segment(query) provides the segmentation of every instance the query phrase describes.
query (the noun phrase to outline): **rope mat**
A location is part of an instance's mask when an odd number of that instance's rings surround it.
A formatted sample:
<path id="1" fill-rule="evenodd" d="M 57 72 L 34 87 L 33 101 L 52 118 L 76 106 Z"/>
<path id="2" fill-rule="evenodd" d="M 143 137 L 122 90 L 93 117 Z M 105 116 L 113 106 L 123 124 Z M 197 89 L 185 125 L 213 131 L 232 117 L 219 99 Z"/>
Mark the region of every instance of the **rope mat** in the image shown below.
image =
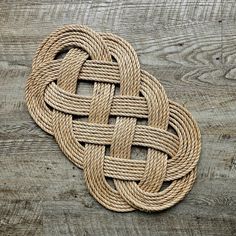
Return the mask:
<path id="1" fill-rule="evenodd" d="M 98 202 L 107 208 L 116 211 L 125 212 L 137 209 L 145 211 L 157 211 L 165 209 L 177 203 L 190 191 L 196 176 L 196 166 L 200 153 L 200 133 L 197 125 L 188 111 L 183 107 L 167 98 L 165 91 L 157 79 L 145 71 L 140 69 L 140 65 L 135 51 L 124 39 L 109 33 L 97 33 L 86 27 L 78 25 L 70 25 L 59 29 L 50 35 L 41 45 L 37 51 L 32 66 L 32 71 L 27 81 L 26 92 L 26 100 L 29 111 L 36 123 L 45 131 L 54 136 L 64 154 L 77 166 L 83 169 L 85 181 L 90 192 Z M 76 93 L 77 85 L 80 80 L 94 82 L 92 96 L 82 96 Z M 131 159 L 131 149 L 132 145 L 148 148 L 146 160 Z M 140 118 L 145 118 L 149 121 L 147 125 L 142 125 L 136 122 Z M 57 55 L 65 49 L 69 50 L 63 59 L 59 59 Z M 75 120 L 75 116 L 88 117 L 88 121 Z M 107 145 L 111 147 L 109 156 L 105 155 L 105 149 Z M 112 178 L 114 182 L 114 188 L 107 182 L 107 178 Z M 117 96 L 114 92 L 116 86 L 120 86 L 120 92 Z M 109 120 L 111 116 L 116 118 L 115 124 L 110 124 Z M 162 187 L 165 182 L 170 183 L 166 188 Z M 170 132 L 170 127 L 176 132 Z"/>

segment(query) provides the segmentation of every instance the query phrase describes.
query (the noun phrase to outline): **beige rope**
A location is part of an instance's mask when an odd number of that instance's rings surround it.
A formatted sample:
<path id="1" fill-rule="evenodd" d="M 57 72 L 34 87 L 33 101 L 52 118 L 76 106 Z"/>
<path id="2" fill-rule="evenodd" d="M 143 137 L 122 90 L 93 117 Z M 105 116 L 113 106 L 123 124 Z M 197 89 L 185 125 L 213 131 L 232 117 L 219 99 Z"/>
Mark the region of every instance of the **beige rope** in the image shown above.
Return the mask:
<path id="1" fill-rule="evenodd" d="M 90 193 L 104 206 L 112 210 L 122 212 L 131 211 L 137 209 L 147 211 L 157 211 L 165 209 L 177 203 L 190 191 L 196 176 L 196 166 L 200 153 L 200 133 L 197 125 L 188 111 L 178 104 L 168 99 L 164 90 L 159 81 L 145 71 L 141 70 L 137 56 L 133 48 L 123 39 L 112 34 L 102 33 L 97 33 L 86 27 L 77 25 L 70 25 L 59 29 L 50 35 L 42 44 L 37 51 L 32 66 L 32 72 L 28 79 L 26 89 L 26 101 L 31 116 L 42 129 L 54 136 L 61 149 L 70 160 L 79 167 L 84 169 L 84 175 Z M 93 96 L 82 96 L 75 93 L 78 80 L 94 81 Z M 147 147 L 148 151 L 146 160 L 137 160 L 131 159 L 131 145 Z M 54 59 L 64 48 L 70 48 L 64 59 Z M 137 118 L 148 118 L 148 125 L 137 125 Z M 73 115 L 88 117 L 88 122 L 84 122 L 73 119 Z M 115 187 L 111 187 L 107 182 L 106 177 L 113 178 Z M 110 115 L 116 116 L 116 124 L 109 124 Z M 105 145 L 110 145 L 110 155 L 105 157 Z M 120 85 L 120 95 L 114 95 L 116 85 Z M 171 181 L 170 185 L 163 190 L 161 188 L 165 181 Z M 173 128 L 177 134 L 168 131 L 168 126 Z"/>

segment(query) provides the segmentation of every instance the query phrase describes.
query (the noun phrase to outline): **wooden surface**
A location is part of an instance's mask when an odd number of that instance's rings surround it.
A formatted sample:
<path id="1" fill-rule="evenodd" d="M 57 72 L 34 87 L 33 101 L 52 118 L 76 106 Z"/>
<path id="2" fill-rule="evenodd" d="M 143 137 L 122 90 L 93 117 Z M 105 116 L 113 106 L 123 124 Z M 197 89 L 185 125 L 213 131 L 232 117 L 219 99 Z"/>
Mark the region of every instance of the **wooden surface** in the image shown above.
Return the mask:
<path id="1" fill-rule="evenodd" d="M 0 235 L 141 235 L 225 235 L 236 235 L 236 22 L 236 2 L 223 0 L 167 0 L 149 1 L 145 0 L 129 1 L 48 1 L 20 1 L 0 0 Z M 122 214 L 109 211 L 100 206 L 89 194 L 86 188 L 82 171 L 73 166 L 62 153 L 53 139 L 39 128 L 31 118 L 25 105 L 24 94 L 25 83 L 31 69 L 32 58 L 38 45 L 48 34 L 59 26 L 70 23 L 76 23 L 88 25 L 97 31 L 113 32 L 123 37 L 130 42 L 137 51 L 142 67 L 158 78 L 164 86 L 170 98 L 186 106 L 198 122 L 202 135 L 202 150 L 197 181 L 189 195 L 182 202 L 170 209 L 162 212 L 150 214 L 139 212 Z M 144 151 L 134 150 L 134 156 L 143 155 Z M 86 94 L 90 89 L 85 86 L 80 90 Z"/>

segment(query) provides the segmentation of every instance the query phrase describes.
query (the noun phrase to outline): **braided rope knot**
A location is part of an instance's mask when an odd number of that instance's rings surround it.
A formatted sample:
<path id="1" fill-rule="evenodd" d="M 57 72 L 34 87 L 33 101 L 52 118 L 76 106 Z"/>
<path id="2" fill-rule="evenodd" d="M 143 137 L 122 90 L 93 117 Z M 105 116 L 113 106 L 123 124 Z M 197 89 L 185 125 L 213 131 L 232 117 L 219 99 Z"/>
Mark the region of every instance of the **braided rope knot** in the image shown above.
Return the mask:
<path id="1" fill-rule="evenodd" d="M 84 170 L 86 183 L 91 194 L 104 206 L 111 210 L 123 212 L 135 210 L 156 211 L 170 207 L 178 202 L 190 191 L 196 176 L 196 166 L 200 153 L 200 133 L 197 125 L 188 111 L 183 107 L 167 98 L 165 91 L 158 80 L 145 71 L 140 69 L 140 65 L 134 49 L 123 39 L 112 34 L 104 33 L 97 33 L 86 27 L 77 25 L 70 25 L 59 29 L 50 35 L 42 44 L 37 51 L 32 66 L 32 71 L 27 81 L 26 92 L 26 101 L 30 114 L 39 126 L 48 133 L 54 136 L 64 154 L 76 165 Z M 82 80 L 93 81 L 94 85 L 92 96 L 82 96 L 76 93 L 77 83 Z M 145 160 L 131 159 L 131 149 L 132 145 L 147 147 L 147 156 Z M 57 59 L 56 55 L 67 47 L 69 51 L 63 59 Z M 148 119 L 148 125 L 143 125 L 136 122 L 140 118 Z M 77 120 L 74 116 L 88 116 L 88 122 Z M 113 178 L 115 188 L 109 185 L 106 178 Z M 110 115 L 116 118 L 115 124 L 108 123 Z M 106 144 L 110 146 L 110 153 L 108 157 L 105 153 Z M 163 190 L 161 188 L 166 180 L 171 184 Z M 120 93 L 115 95 L 115 89 L 119 85 Z M 168 127 L 172 128 L 175 132 L 170 132 Z"/>

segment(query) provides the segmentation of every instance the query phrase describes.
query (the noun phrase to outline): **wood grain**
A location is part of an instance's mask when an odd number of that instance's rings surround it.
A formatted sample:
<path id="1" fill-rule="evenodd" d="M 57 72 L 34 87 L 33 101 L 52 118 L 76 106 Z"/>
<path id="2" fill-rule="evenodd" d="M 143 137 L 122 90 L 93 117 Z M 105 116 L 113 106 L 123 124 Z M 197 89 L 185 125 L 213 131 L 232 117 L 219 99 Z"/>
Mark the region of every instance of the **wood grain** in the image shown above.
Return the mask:
<path id="1" fill-rule="evenodd" d="M 0 235 L 182 235 L 236 235 L 236 69 L 236 18 L 236 2 L 223 0 L 175 0 L 97 1 L 52 1 L 48 0 L 38 1 L 20 1 L 9 0 L 0 2 Z M 184 105 L 190 110 L 200 126 L 202 137 L 202 151 L 198 171 L 197 181 L 189 195 L 178 205 L 168 210 L 159 213 L 149 214 L 138 212 L 120 214 L 109 211 L 100 206 L 89 194 L 83 179 L 83 172 L 66 159 L 51 136 L 42 131 L 34 122 L 28 113 L 24 98 L 24 90 L 26 79 L 29 74 L 33 56 L 38 45 L 48 34 L 59 26 L 73 23 L 85 24 L 98 31 L 113 32 L 123 37 L 131 43 L 138 53 L 142 67 L 158 78 L 164 86 L 170 98 Z M 92 90 L 84 84 L 79 90 L 84 94 Z M 143 156 L 146 151 L 134 150 L 134 157 Z"/>

